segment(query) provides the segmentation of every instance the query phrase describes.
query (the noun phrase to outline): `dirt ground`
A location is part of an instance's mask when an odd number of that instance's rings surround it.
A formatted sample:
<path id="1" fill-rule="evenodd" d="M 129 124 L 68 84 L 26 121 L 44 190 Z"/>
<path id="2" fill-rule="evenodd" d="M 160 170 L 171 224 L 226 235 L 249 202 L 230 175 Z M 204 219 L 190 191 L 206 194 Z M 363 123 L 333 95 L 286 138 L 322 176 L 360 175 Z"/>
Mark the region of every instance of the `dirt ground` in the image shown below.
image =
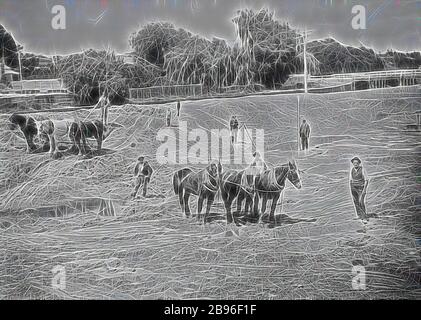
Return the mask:
<path id="1" fill-rule="evenodd" d="M 300 112 L 312 125 L 311 151 L 297 153 L 297 95 L 260 96 L 187 102 L 183 103 L 181 120 L 187 121 L 188 129 L 202 128 L 206 130 L 226 128 L 229 115 L 234 114 L 250 129 L 265 129 L 265 158 L 271 167 L 295 158 L 302 173 L 303 189 L 297 190 L 288 182 L 282 207 L 277 208 L 278 222 L 276 226 L 263 223 L 227 227 L 223 219 L 224 209 L 219 196 L 212 210 L 213 215 L 220 217 L 205 225 L 192 218 L 183 218 L 171 185 L 171 174 L 184 165 L 160 165 L 154 158 L 160 142 L 156 140 L 158 130 L 164 127 L 166 107 L 175 108 L 175 104 L 143 107 L 128 105 L 111 109 L 111 122 L 120 125 L 104 144 L 105 154 L 88 159 L 70 155 L 58 160 L 51 160 L 47 154 L 25 154 L 24 143 L 16 134 L 5 129 L 0 135 L 0 298 L 45 299 L 201 299 L 374 299 L 421 298 L 420 253 L 421 226 L 420 209 L 420 133 L 406 129 L 416 120 L 410 113 L 421 108 L 421 90 L 420 86 L 404 89 L 384 89 L 362 92 L 300 96 Z M 366 226 L 356 218 L 349 190 L 350 159 L 356 155 L 361 158 L 370 178 L 367 205 L 371 218 Z M 156 170 L 148 197 L 130 201 L 133 184 L 132 170 L 139 155 L 146 155 Z M 353 265 L 366 268 L 366 290 L 353 290 Z M 97 117 L 96 112 L 80 111 L 76 113 L 35 114 L 36 119 L 45 116 L 62 119 L 76 116 L 80 119 Z M 53 270 L 57 265 L 65 268 L 65 288 L 58 290 L 52 286 Z M 0 116 L 0 124 L 6 129 L 7 116 Z M 193 165 L 194 170 L 202 169 L 204 165 Z M 193 213 L 196 207 L 193 198 L 191 205 Z M 224 168 L 239 168 L 233 164 Z"/>

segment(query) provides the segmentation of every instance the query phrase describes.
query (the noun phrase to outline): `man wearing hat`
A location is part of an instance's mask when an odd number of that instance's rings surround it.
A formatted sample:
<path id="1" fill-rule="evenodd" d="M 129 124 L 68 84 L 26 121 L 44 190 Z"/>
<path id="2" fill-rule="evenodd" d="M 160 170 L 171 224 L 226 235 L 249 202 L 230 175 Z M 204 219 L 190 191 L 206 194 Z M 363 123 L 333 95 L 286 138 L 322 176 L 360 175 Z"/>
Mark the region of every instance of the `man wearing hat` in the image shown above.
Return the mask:
<path id="1" fill-rule="evenodd" d="M 300 127 L 300 131 L 301 145 L 303 151 L 308 150 L 309 148 L 309 142 L 311 130 L 309 123 L 308 124 L 307 120 L 303 119 L 303 121 Z"/>
<path id="2" fill-rule="evenodd" d="M 94 109 L 98 107 L 100 108 L 101 112 L 101 118 L 104 126 L 105 128 L 108 124 L 108 109 L 110 108 L 111 104 L 108 93 L 108 92 L 107 88 L 103 93 L 101 97 L 99 99 L 97 104 Z"/>
<path id="3" fill-rule="evenodd" d="M 239 123 L 237 118 L 234 114 L 231 118 L 229 123 L 230 127 L 231 139 L 231 143 L 233 144 L 237 142 L 237 139 L 239 127 Z"/>
<path id="4" fill-rule="evenodd" d="M 363 220 L 363 222 L 367 221 L 367 215 L 365 203 L 365 198 L 369 181 L 368 176 L 362 166 L 362 162 L 360 158 L 355 157 L 351 161 L 353 166 L 350 173 L 350 185 L 351 193 L 355 207 L 356 212 L 358 217 Z"/>

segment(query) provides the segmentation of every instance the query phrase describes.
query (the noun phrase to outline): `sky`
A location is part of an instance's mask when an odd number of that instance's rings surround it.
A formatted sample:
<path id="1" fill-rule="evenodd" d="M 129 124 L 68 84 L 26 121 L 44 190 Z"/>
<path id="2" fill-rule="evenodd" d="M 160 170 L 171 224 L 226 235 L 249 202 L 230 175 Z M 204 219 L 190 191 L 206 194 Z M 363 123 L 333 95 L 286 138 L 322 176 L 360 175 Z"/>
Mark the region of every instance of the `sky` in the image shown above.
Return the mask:
<path id="1" fill-rule="evenodd" d="M 128 40 L 131 33 L 150 21 L 166 21 L 208 38 L 217 37 L 226 39 L 232 44 L 236 38 L 234 26 L 231 20 L 238 9 L 244 8 L 259 9 L 264 7 L 274 10 L 277 18 L 288 22 L 294 26 L 311 31 L 310 40 L 328 37 L 332 37 L 346 44 L 357 46 L 361 44 L 371 47 L 377 51 L 383 51 L 389 48 L 404 51 L 421 51 L 421 0 L 238 0 L 0 0 L 0 22 L 24 47 L 24 51 L 42 54 L 68 54 L 90 48 L 101 49 L 110 48 L 120 53 L 130 51 Z M 354 16 L 352 9 L 354 5 L 363 5 L 366 9 L 367 28 L 363 30 L 353 30 L 351 22 Z M 54 16 L 51 9 L 56 5 L 63 5 L 66 9 L 66 30 L 54 30 L 51 22 Z"/>

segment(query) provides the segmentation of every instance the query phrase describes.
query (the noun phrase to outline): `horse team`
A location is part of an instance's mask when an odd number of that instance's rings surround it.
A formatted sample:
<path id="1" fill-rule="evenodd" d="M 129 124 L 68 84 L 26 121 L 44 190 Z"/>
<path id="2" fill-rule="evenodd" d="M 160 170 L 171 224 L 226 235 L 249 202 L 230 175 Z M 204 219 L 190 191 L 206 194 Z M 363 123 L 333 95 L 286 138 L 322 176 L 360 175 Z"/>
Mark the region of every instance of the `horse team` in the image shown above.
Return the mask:
<path id="1" fill-rule="evenodd" d="M 198 172 L 193 172 L 190 168 L 185 168 L 176 172 L 173 176 L 173 188 L 176 195 L 178 195 L 180 205 L 183 212 L 187 217 L 191 215 L 189 204 L 189 199 L 192 194 L 198 196 L 197 209 L 197 216 L 199 220 L 203 209 L 203 204 L 206 199 L 206 212 L 203 218 L 205 224 L 218 191 L 220 191 L 225 206 L 227 223 L 231 223 L 235 220 L 231 209 L 233 202 L 237 199 L 237 213 L 241 213 L 245 199 L 245 216 L 250 219 L 255 220 L 265 214 L 268 201 L 272 200 L 270 211 L 269 220 L 274 222 L 274 216 L 278 201 L 285 188 L 286 180 L 290 181 L 295 188 L 301 189 L 302 185 L 297 165 L 294 161 L 265 171 L 256 175 L 251 188 L 242 182 L 245 171 L 228 170 L 224 172 L 221 162 L 213 162 L 204 169 Z"/>
<path id="2" fill-rule="evenodd" d="M 56 159 L 59 155 L 58 140 L 67 137 L 72 144 L 70 151 L 76 154 L 83 155 L 87 155 L 87 138 L 95 138 L 97 142 L 97 148 L 99 152 L 102 148 L 102 144 L 105 137 L 106 128 L 101 120 L 87 121 L 77 121 L 73 119 L 65 120 L 57 120 L 49 119 L 41 121 L 34 120 L 33 116 L 17 114 L 13 114 L 9 119 L 11 130 L 20 129 L 24 136 L 26 141 L 28 153 L 35 152 L 39 150 L 45 151 L 49 150 L 50 155 Z M 42 144 L 40 147 L 35 144 L 35 139 L 38 137 Z"/>

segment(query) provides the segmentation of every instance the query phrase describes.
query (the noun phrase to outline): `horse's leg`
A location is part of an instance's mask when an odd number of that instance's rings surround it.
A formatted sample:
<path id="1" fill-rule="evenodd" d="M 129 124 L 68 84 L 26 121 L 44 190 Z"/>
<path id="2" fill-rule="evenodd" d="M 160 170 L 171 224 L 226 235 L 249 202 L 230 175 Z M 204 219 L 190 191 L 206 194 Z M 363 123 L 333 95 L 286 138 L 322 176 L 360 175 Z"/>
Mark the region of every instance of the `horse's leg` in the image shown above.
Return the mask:
<path id="1" fill-rule="evenodd" d="M 204 217 L 204 225 L 206 222 L 208 217 L 212 206 L 215 198 L 215 194 L 210 193 L 207 198 L 207 204 L 206 213 Z"/>
<path id="2" fill-rule="evenodd" d="M 272 221 L 276 222 L 275 217 L 275 212 L 280 195 L 280 193 L 278 194 L 276 194 L 272 200 L 270 215 L 270 221 Z"/>
<path id="3" fill-rule="evenodd" d="M 227 185 L 223 184 L 221 186 L 221 196 L 224 203 L 224 205 L 226 210 L 227 220 L 228 223 L 229 219 L 229 211 L 228 207 L 230 207 L 230 205 L 228 203 L 229 194 L 226 190 L 226 186 Z"/>
<path id="4" fill-rule="evenodd" d="M 87 154 L 86 147 L 87 149 L 87 143 L 86 138 L 84 134 L 82 134 L 82 135 L 81 139 L 82 137 L 83 154 Z"/>
<path id="5" fill-rule="evenodd" d="M 185 215 L 190 217 L 191 213 L 189 206 L 189 201 L 190 193 L 187 191 L 185 191 L 184 196 L 183 203 L 184 201 Z"/>
<path id="6" fill-rule="evenodd" d="M 76 143 L 74 133 L 72 132 L 73 128 L 73 124 L 72 124 L 69 129 L 68 137 L 70 141 L 72 144 L 72 146 L 65 152 L 74 152 L 74 151 L 76 148 Z"/>
<path id="7" fill-rule="evenodd" d="M 263 194 L 262 201 L 262 203 L 261 214 L 264 215 L 267 207 L 267 203 L 268 199 L 267 194 Z"/>
<path id="8" fill-rule="evenodd" d="M 29 153 L 32 151 L 31 145 L 32 141 L 31 136 L 30 134 L 25 132 L 22 129 L 22 131 L 24 135 L 27 147 L 27 148 L 26 152 Z"/>
<path id="9" fill-rule="evenodd" d="M 247 193 L 246 197 L 245 208 L 245 215 L 247 216 L 250 214 L 248 213 L 252 211 L 253 198 L 249 195 Z"/>
<path id="10" fill-rule="evenodd" d="M 237 215 L 240 215 L 242 210 L 242 205 L 245 197 L 244 193 L 240 191 L 237 197 Z"/>
<path id="11" fill-rule="evenodd" d="M 102 141 L 103 143 L 102 137 L 98 137 L 97 140 L 98 149 L 97 147 L 98 152 L 102 150 Z"/>
<path id="12" fill-rule="evenodd" d="M 178 192 L 180 206 L 183 213 L 183 214 L 185 213 L 184 202 L 184 190 L 180 185 L 179 190 L 179 194 Z"/>
<path id="13" fill-rule="evenodd" d="M 82 154 L 82 150 L 80 141 L 81 139 L 80 125 L 73 123 L 71 126 L 69 135 L 71 136 L 71 140 L 73 141 L 73 146 L 75 150 L 76 148 L 75 154 L 80 155 Z"/>
<path id="14" fill-rule="evenodd" d="M 80 155 L 80 156 L 84 154 L 84 149 L 81 143 L 81 139 L 79 138 L 77 141 L 78 151 L 78 155 Z"/>
<path id="15" fill-rule="evenodd" d="M 204 195 L 202 192 L 201 195 L 200 193 L 198 197 L 197 208 L 197 220 L 200 220 L 202 210 L 203 206 L 204 199 Z"/>
<path id="16" fill-rule="evenodd" d="M 55 139 L 53 135 L 54 134 L 49 134 L 48 137 L 49 135 L 50 148 L 49 152 L 51 156 L 53 155 L 56 149 L 56 144 Z"/>
<path id="17" fill-rule="evenodd" d="M 227 219 L 227 223 L 229 224 L 233 222 L 233 216 L 231 210 L 232 203 L 234 199 L 235 198 L 230 195 L 228 195 L 228 197 L 226 201 L 224 202 L 226 211 Z"/>
<path id="18" fill-rule="evenodd" d="M 252 215 L 255 217 L 259 217 L 259 196 L 258 192 L 255 192 L 253 200 L 253 208 Z M 251 196 L 253 196 L 252 194 Z"/>

